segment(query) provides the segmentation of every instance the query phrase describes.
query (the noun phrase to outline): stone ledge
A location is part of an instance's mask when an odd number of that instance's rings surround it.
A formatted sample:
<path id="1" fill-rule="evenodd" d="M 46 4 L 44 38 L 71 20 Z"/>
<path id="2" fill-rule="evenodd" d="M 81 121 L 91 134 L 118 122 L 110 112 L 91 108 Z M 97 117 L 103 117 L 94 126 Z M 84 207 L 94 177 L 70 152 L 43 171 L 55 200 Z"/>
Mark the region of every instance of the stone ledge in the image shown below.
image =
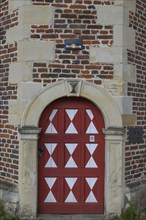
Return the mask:
<path id="1" fill-rule="evenodd" d="M 21 140 L 23 140 L 34 141 L 38 139 L 38 136 L 41 131 L 41 128 L 40 128 L 33 126 L 29 125 L 31 126 L 24 126 L 19 128 L 18 130 L 21 136 Z"/>
<path id="2" fill-rule="evenodd" d="M 122 127 L 108 127 L 107 129 L 103 129 L 104 134 L 109 135 L 124 135 L 125 133 L 125 129 Z"/>
<path id="3" fill-rule="evenodd" d="M 42 129 L 34 126 L 22 126 L 24 127 L 20 127 L 18 130 L 20 134 L 39 134 L 41 130 Z"/>

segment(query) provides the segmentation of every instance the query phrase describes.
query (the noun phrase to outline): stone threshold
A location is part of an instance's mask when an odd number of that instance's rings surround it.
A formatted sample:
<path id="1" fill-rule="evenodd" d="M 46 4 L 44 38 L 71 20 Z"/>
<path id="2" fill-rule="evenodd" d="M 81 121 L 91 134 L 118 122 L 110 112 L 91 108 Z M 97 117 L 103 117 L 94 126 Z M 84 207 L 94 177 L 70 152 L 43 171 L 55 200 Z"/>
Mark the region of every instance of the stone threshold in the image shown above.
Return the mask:
<path id="1" fill-rule="evenodd" d="M 69 215 L 65 214 L 41 214 L 42 215 L 38 215 L 38 219 L 43 220 L 105 220 L 105 216 L 104 215 L 92 214 L 67 214 Z"/>

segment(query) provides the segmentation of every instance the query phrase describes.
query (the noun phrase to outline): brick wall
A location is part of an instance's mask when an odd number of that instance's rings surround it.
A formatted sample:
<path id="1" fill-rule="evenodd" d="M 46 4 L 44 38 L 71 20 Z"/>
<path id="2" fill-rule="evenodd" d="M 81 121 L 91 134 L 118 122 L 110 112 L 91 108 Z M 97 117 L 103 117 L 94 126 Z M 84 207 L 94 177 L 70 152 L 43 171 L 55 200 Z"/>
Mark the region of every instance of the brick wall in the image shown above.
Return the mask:
<path id="1" fill-rule="evenodd" d="M 112 46 L 113 40 L 113 27 L 109 25 L 102 26 L 97 23 L 97 11 L 95 6 L 100 5 L 112 5 L 114 1 L 93 1 L 81 0 L 75 2 L 71 0 L 57 1 L 59 0 L 51 1 L 43 1 L 33 0 L 33 3 L 38 5 L 50 5 L 55 8 L 54 21 L 54 26 L 39 26 L 33 25 L 31 28 L 31 39 L 39 39 L 41 40 L 48 39 L 52 41 L 55 41 L 56 45 L 55 56 L 56 54 L 55 60 L 51 63 L 34 63 L 33 76 L 34 82 L 41 82 L 46 85 L 59 79 L 66 78 L 84 78 L 101 85 L 101 79 L 113 79 L 113 65 L 110 63 L 93 63 L 95 64 L 89 62 L 89 45 L 95 45 Z M 76 50 L 72 51 L 64 49 L 64 40 L 70 38 L 79 38 L 83 40 L 83 44 L 84 46 L 83 50 L 78 51 Z"/>
<path id="2" fill-rule="evenodd" d="M 136 76 L 136 83 L 128 83 L 128 96 L 133 96 L 133 113 L 136 114 L 137 118 L 136 126 L 142 126 L 144 130 L 144 139 L 143 143 L 138 144 L 138 143 L 134 144 L 130 144 L 127 140 L 126 147 L 126 169 L 125 173 L 126 177 L 126 182 L 129 182 L 143 179 L 144 175 L 144 170 L 146 166 L 146 27 L 146 2 L 142 0 L 137 0 L 136 7 L 136 13 L 130 12 L 129 16 L 130 20 L 129 26 L 136 30 L 136 44 L 135 51 L 133 52 L 129 50 L 127 51 L 128 55 L 128 62 L 131 64 L 136 64 L 137 73 Z"/>
<path id="3" fill-rule="evenodd" d="M 17 11 L 14 12 L 10 15 L 8 12 L 8 1 L 6 0 L 2 0 L 0 7 L 0 16 L 1 20 L 0 33 L 0 177 L 3 179 L 7 179 L 12 181 L 17 182 L 18 178 L 18 151 L 17 128 L 12 125 L 11 126 L 8 122 L 8 116 L 9 110 L 8 101 L 11 99 L 16 99 L 17 97 L 17 85 L 8 83 L 9 68 L 9 64 L 16 61 L 17 59 L 17 43 L 11 44 L 6 44 L 6 31 L 10 28 L 16 26 L 18 23 L 17 15 Z"/>

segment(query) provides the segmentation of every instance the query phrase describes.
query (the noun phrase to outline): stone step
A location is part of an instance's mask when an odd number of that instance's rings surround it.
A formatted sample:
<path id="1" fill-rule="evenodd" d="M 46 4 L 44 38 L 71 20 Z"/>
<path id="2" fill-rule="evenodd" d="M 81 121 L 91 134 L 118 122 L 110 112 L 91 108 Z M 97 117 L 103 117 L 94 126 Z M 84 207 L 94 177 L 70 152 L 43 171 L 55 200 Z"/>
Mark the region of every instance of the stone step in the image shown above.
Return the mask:
<path id="1" fill-rule="evenodd" d="M 105 220 L 105 217 L 102 215 L 92 214 L 78 215 L 80 214 L 68 215 L 63 214 L 61 215 L 62 214 L 56 215 L 50 214 L 48 215 L 40 215 L 38 216 L 38 220 Z M 106 220 L 108 220 L 107 218 Z"/>

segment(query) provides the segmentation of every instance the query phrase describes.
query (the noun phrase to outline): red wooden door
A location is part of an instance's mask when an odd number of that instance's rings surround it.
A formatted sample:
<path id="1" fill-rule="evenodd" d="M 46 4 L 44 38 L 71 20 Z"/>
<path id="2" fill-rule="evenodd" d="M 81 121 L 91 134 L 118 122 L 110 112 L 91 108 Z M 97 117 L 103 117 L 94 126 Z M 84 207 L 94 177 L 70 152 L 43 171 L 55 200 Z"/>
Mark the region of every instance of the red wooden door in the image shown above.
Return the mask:
<path id="1" fill-rule="evenodd" d="M 63 98 L 54 102 L 45 109 L 41 117 L 39 126 L 42 130 L 39 139 L 39 149 L 40 155 L 38 161 L 38 213 L 42 213 L 46 214 L 51 213 L 104 213 L 104 135 L 102 131 L 104 126 L 104 122 L 100 111 L 90 102 L 81 98 Z"/>

